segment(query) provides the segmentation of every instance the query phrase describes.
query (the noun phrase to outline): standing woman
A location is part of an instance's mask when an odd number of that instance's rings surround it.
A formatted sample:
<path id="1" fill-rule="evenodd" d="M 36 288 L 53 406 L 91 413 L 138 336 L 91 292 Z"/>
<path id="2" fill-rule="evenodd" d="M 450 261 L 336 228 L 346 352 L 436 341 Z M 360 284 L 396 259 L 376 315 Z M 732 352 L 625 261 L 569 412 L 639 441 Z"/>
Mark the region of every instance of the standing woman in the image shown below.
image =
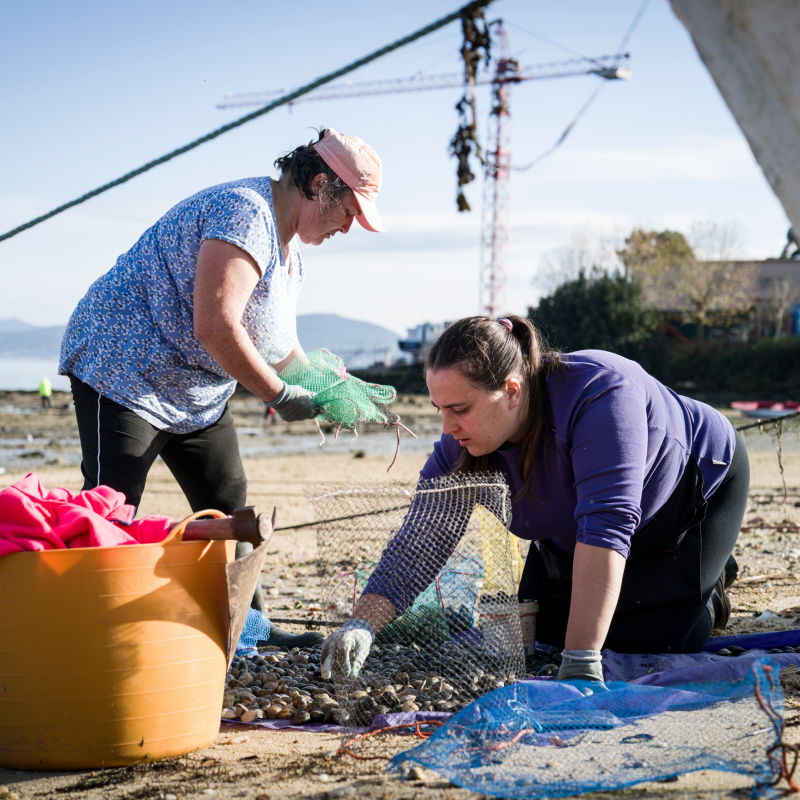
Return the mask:
<path id="1" fill-rule="evenodd" d="M 320 411 L 304 388 L 285 384 L 275 373 L 304 353 L 296 335 L 296 300 L 305 278 L 297 240 L 313 246 L 349 230 L 355 217 L 367 231 L 384 231 L 374 202 L 381 186 L 381 163 L 374 151 L 361 140 L 323 129 L 317 141 L 297 148 L 275 162 L 281 173 L 278 182 L 267 177 L 247 178 L 204 189 L 173 207 L 115 262 L 115 266 L 92 285 L 71 316 L 62 344 L 59 373 L 70 377 L 81 441 L 84 490 L 104 484 L 124 493 L 129 504 L 139 506 L 150 467 L 159 454 L 177 480 L 193 511 L 214 507 L 228 514 L 246 503 L 247 483 L 228 401 L 239 381 L 287 422 L 314 418 Z M 260 587 L 253 604 L 264 610 Z M 275 627 L 269 643 L 278 643 Z"/>
<path id="2" fill-rule="evenodd" d="M 532 541 L 519 588 L 520 600 L 538 600 L 537 639 L 563 648 L 559 679 L 602 681 L 601 648 L 627 653 L 694 653 L 706 643 L 712 628 L 727 625 L 731 609 L 725 590 L 737 573 L 732 554 L 744 514 L 749 484 L 749 463 L 743 440 L 720 413 L 703 403 L 675 394 L 632 361 L 597 349 L 563 354 L 547 349 L 535 327 L 524 317 L 493 320 L 483 317 L 464 318 L 447 328 L 429 351 L 426 379 L 432 402 L 442 415 L 443 434 L 421 473 L 423 479 L 453 473 L 492 470 L 503 472 L 513 500 L 511 533 Z M 350 620 L 325 641 L 322 673 L 355 674 L 361 668 L 375 634 L 410 605 L 414 598 L 432 581 L 459 541 L 456 534 L 448 541 L 427 541 L 426 532 L 403 527 L 388 545 Z"/>

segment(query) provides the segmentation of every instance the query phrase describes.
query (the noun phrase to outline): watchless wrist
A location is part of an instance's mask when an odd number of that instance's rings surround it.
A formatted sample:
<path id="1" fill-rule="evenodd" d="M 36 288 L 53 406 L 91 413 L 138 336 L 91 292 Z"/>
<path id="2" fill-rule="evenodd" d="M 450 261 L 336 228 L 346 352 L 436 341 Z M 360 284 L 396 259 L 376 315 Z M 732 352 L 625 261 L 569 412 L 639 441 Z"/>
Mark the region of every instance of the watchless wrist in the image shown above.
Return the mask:
<path id="1" fill-rule="evenodd" d="M 373 626 L 366 620 L 358 618 L 351 618 L 343 624 L 340 630 L 366 630 L 374 639 L 375 635 Z"/>
<path id="2" fill-rule="evenodd" d="M 287 389 L 287 384 L 283 382 L 280 389 L 272 400 L 267 401 L 263 401 L 266 407 L 273 407 L 282 401 L 286 397 Z"/>

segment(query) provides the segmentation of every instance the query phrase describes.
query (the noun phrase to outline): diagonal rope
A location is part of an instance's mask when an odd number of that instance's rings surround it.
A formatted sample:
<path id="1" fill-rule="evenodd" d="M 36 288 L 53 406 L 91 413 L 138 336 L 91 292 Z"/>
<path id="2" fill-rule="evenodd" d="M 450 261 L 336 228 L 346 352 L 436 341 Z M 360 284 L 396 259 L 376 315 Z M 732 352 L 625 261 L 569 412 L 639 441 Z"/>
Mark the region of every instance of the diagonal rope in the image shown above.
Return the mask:
<path id="1" fill-rule="evenodd" d="M 79 197 L 0 236 L 1 242 L 62 212 L 126 182 L 174 158 L 192 150 L 281 106 L 289 103 L 301 96 L 310 92 L 389 53 L 425 36 L 460 18 L 468 10 L 488 6 L 493 0 L 473 0 L 457 10 L 409 35 L 289 93 L 263 107 L 219 128 L 136 169 Z"/>

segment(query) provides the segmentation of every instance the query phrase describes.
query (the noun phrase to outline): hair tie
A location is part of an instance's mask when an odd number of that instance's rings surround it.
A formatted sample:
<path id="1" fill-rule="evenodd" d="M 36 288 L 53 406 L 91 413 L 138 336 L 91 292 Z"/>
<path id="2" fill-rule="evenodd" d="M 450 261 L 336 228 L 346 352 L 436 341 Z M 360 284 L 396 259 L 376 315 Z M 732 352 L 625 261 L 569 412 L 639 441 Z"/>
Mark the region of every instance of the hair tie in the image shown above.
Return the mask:
<path id="1" fill-rule="evenodd" d="M 501 318 L 496 321 L 505 327 L 510 331 L 513 332 L 513 323 L 509 319 L 505 318 Z"/>

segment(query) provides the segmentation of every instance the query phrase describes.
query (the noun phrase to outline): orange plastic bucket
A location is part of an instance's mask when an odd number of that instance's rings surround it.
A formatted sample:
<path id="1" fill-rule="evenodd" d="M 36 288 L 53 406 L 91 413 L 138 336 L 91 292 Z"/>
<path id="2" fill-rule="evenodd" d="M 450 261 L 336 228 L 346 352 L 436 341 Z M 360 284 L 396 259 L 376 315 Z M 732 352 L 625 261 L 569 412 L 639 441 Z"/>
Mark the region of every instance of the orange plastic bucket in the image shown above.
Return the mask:
<path id="1" fill-rule="evenodd" d="M 225 565 L 232 561 L 235 543 L 198 541 L 101 548 L 88 548 L 19 553 L 0 558 L 0 767 L 49 770 L 110 767 L 180 755 L 211 744 L 218 732 L 227 661 L 229 613 Z"/>

